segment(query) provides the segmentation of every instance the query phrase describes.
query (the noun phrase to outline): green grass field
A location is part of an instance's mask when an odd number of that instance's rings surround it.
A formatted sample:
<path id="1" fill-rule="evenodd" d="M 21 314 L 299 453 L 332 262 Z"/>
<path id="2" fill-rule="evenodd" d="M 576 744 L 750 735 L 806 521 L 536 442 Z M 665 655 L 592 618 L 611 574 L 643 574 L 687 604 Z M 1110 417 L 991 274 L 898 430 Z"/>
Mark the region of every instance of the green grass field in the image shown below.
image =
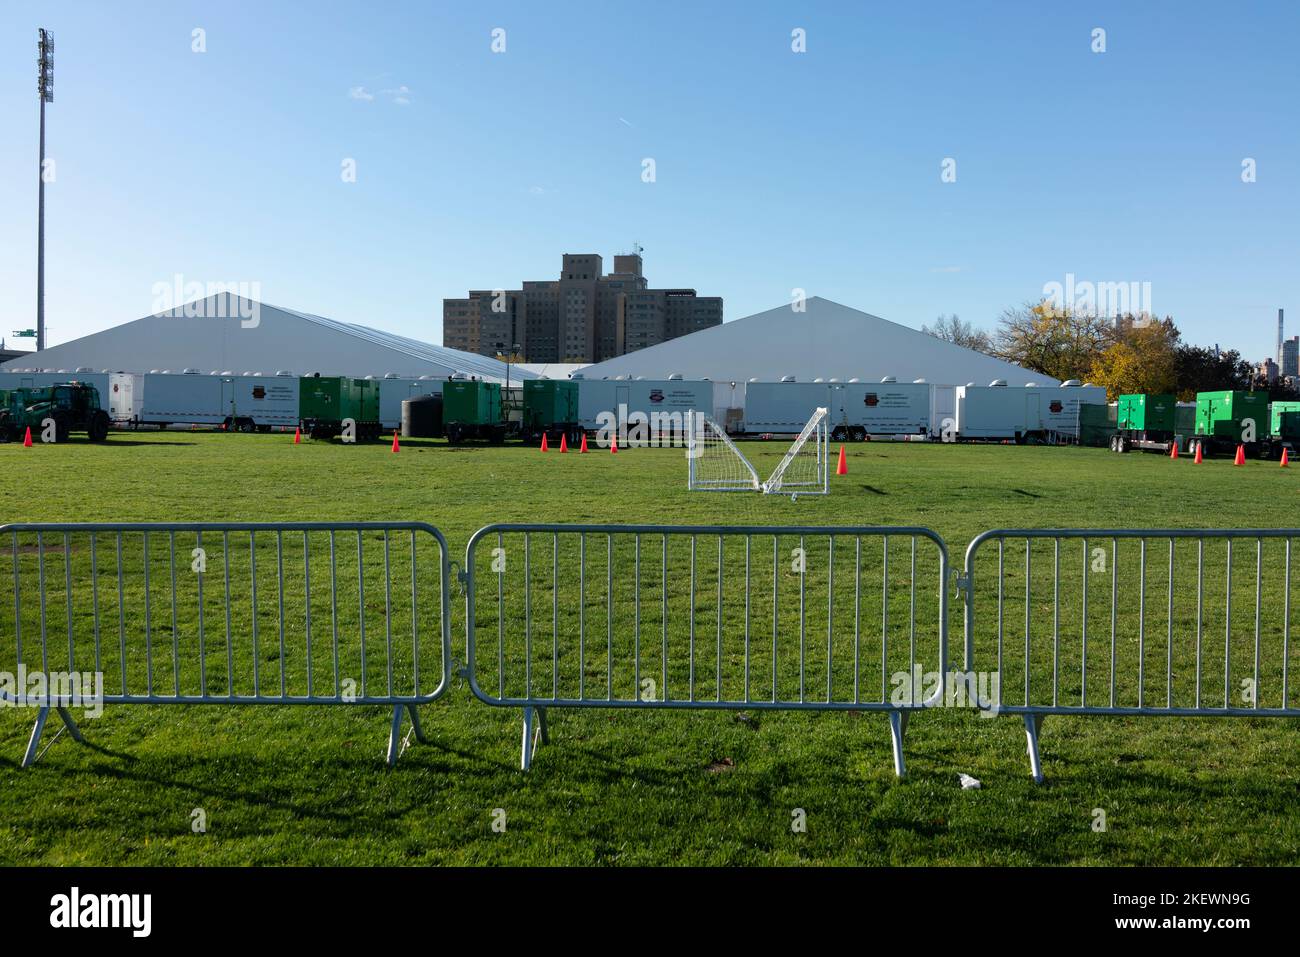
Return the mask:
<path id="1" fill-rule="evenodd" d="M 1293 719 L 1051 717 L 1042 728 L 1046 784 L 1031 782 L 1021 720 L 942 708 L 914 716 L 907 735 L 908 778 L 893 775 L 886 717 L 878 713 L 556 710 L 531 772 L 519 771 L 520 712 L 476 703 L 459 676 L 443 699 L 420 710 L 431 744 L 411 744 L 392 771 L 382 765 L 390 710 L 380 707 L 113 706 L 82 724 L 87 746 L 61 737 L 33 769 L 18 769 L 33 717 L 29 709 L 0 707 L 0 861 L 12 864 L 1288 864 L 1300 859 L 1300 721 Z M 922 525 L 940 534 L 958 562 L 972 536 L 994 527 L 1276 527 L 1296 525 L 1300 471 L 1252 461 L 1244 467 L 1088 449 L 874 443 L 849 447 L 849 471 L 823 500 L 687 493 L 681 451 L 639 450 L 581 455 L 410 441 L 394 456 L 386 446 L 292 445 L 289 436 L 115 433 L 105 446 L 0 447 L 0 521 L 428 521 L 442 530 L 458 563 L 473 531 L 492 522 Z M 1143 691 L 1163 702 L 1166 649 L 1175 660 L 1179 694 L 1187 694 L 1189 611 L 1180 598 L 1174 610 L 1175 648 L 1153 643 Z M 1152 643 L 1165 634 L 1165 551 L 1155 551 L 1149 584 Z M 1253 613 L 1254 545 L 1236 559 L 1249 580 L 1232 594 L 1243 615 Z M 1275 574 L 1262 587 L 1267 633 L 1276 638 L 1281 588 Z M 464 658 L 464 599 L 452 588 L 452 656 Z M 785 443 L 744 445 L 762 475 L 775 464 Z M 1276 641 L 1261 676 L 1261 704 L 1277 704 Z M 961 663 L 961 604 L 951 592 L 953 661 Z M 1021 694 L 1024 670 L 1008 665 L 1007 702 Z M 1052 623 L 1038 591 L 1030 609 L 1036 630 Z M 1216 674 L 1207 663 L 1205 687 L 1223 693 L 1221 640 Z M 1088 619 L 1100 630 L 1110 592 L 1102 590 Z M 1051 666 L 1036 656 L 1032 671 L 1038 698 Z M 1099 662 L 1089 661 L 1089 695 L 1104 688 Z M 1250 659 L 1249 635 L 1234 637 L 1234 662 Z M 14 668 L 12 636 L 5 634 L 0 671 Z M 962 791 L 959 772 L 980 778 L 982 790 Z M 790 828 L 796 808 L 806 811 L 806 833 Z M 206 834 L 190 829 L 195 808 L 206 815 Z M 493 830 L 494 809 L 505 809 L 505 831 Z M 1097 808 L 1105 810 L 1107 830 L 1092 829 Z M 1043 576 L 1051 557 L 1043 551 L 1033 574 Z M 274 670 L 278 653 L 267 649 L 260 660 Z M 550 651 L 539 664 L 550 689 Z M 618 631 L 625 635 L 626 608 L 619 602 Z M 549 629 L 552 597 L 540 596 Z M 588 606 L 603 615 L 603 591 Z M 1079 694 L 1066 678 L 1061 696 Z M 1189 555 L 1179 551 L 1180 582 Z M 1217 551 L 1205 566 L 1219 574 Z"/>

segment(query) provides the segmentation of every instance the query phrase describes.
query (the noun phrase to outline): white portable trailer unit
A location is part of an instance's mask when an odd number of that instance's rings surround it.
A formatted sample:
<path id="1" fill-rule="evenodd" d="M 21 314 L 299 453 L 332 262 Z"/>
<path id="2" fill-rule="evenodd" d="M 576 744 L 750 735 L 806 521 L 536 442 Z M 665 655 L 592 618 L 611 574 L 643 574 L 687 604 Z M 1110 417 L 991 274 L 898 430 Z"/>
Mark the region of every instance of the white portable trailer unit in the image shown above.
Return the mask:
<path id="1" fill-rule="evenodd" d="M 870 435 L 926 435 L 930 425 L 930 386 L 925 383 L 899 383 L 889 379 L 875 384 L 850 380 L 846 382 L 800 382 L 788 380 L 777 382 L 751 382 L 747 384 L 744 429 L 747 434 L 783 433 L 797 434 L 818 408 L 828 408 L 827 422 L 834 441 L 861 440 Z"/>
<path id="2" fill-rule="evenodd" d="M 299 378 L 290 373 L 272 375 L 204 374 L 187 372 L 182 374 L 164 373 L 148 373 L 143 378 L 144 397 L 140 423 L 165 428 L 170 425 L 222 425 L 233 431 L 268 431 L 275 426 L 296 427 L 299 421 Z"/>
<path id="3" fill-rule="evenodd" d="M 1078 436 L 1078 409 L 1081 404 L 1106 404 L 1106 389 L 1070 380 L 1058 387 L 1044 387 L 1031 384 L 1023 387 L 1009 387 L 999 381 L 987 386 L 966 385 L 957 388 L 957 438 L 961 440 L 980 439 L 1010 439 L 1021 442 L 1031 439 L 1044 439 L 1053 434 L 1060 436 Z"/>
<path id="4" fill-rule="evenodd" d="M 403 377 L 391 374 L 385 376 L 380 382 L 380 422 L 385 430 L 400 428 L 402 421 L 402 402 L 408 399 L 434 394 L 442 395 L 444 379 L 426 376 L 422 377 Z"/>
<path id="5" fill-rule="evenodd" d="M 606 424 L 600 417 L 602 413 L 611 413 L 618 418 L 629 417 L 637 413 L 647 416 L 651 435 L 657 431 L 672 430 L 680 432 L 684 429 L 688 410 L 711 416 L 714 410 L 714 384 L 707 380 L 685 380 L 679 377 L 662 380 L 634 379 L 586 379 L 579 373 L 570 377 L 578 382 L 579 418 L 582 429 L 589 431 L 598 430 Z"/>
<path id="6" fill-rule="evenodd" d="M 139 385 L 140 376 L 126 373 L 95 372 L 83 369 L 78 371 L 52 372 L 0 372 L 0 390 L 23 388 L 38 388 L 76 381 L 94 386 L 99 394 L 101 408 L 108 412 L 111 420 L 117 425 L 132 422 L 139 415 L 142 391 Z"/>
<path id="7" fill-rule="evenodd" d="M 942 440 L 947 436 L 951 439 L 955 439 L 957 415 L 957 385 L 932 385 L 930 403 L 930 433 L 932 437 Z"/>

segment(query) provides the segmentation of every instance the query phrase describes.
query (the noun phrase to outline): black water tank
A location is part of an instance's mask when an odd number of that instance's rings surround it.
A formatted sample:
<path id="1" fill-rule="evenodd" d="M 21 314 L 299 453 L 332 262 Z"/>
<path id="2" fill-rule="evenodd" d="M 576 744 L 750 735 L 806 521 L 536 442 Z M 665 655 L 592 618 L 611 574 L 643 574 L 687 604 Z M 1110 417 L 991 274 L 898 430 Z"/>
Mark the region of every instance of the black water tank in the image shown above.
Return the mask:
<path id="1" fill-rule="evenodd" d="M 414 397 L 401 402 L 401 433 L 403 438 L 435 438 L 444 436 L 443 421 L 443 397 L 439 393 Z"/>

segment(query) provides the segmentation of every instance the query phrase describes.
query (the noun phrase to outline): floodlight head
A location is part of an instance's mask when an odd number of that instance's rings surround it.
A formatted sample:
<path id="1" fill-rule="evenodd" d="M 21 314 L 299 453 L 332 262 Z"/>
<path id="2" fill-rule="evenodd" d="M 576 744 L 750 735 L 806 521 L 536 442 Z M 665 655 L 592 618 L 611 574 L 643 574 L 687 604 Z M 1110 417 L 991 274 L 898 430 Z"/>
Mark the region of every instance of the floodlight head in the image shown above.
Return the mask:
<path id="1" fill-rule="evenodd" d="M 54 64 L 53 55 L 54 45 L 52 37 L 43 27 L 39 30 L 38 51 L 38 94 L 41 101 L 46 102 L 53 102 L 53 70 Z"/>

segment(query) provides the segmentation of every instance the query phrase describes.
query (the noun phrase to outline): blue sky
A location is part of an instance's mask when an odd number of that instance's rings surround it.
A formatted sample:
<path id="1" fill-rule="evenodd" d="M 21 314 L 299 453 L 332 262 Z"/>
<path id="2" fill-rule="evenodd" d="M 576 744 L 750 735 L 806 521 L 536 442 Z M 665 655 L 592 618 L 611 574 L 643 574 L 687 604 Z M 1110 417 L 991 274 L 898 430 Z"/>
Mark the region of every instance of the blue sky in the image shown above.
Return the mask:
<path id="1" fill-rule="evenodd" d="M 47 149 L 57 177 L 47 188 L 47 319 L 53 344 L 150 313 L 158 282 L 258 282 L 264 301 L 440 342 L 442 298 L 557 275 L 561 252 L 620 253 L 641 242 L 651 283 L 724 296 L 729 320 L 784 303 L 797 287 L 917 328 L 945 312 L 990 328 L 1003 308 L 1038 296 L 1050 281 L 1150 282 L 1154 311 L 1173 315 L 1190 341 L 1241 349 L 1252 361 L 1272 353 L 1277 307 L 1287 307 L 1291 334 L 1300 330 L 1300 3 L 675 3 L 441 3 L 123 2 L 3 3 L 0 29 L 0 334 L 34 324 L 37 122 L 34 55 L 38 25 L 56 37 L 56 98 L 48 113 Z M 806 29 L 807 53 L 791 52 L 792 29 Z M 956 159 L 957 182 L 941 183 L 941 163 Z M 1242 159 L 1255 159 L 1257 181 L 1242 183 Z M 506 30 L 506 52 L 490 50 L 495 27 Z M 1091 52 L 1095 27 L 1106 30 L 1106 52 Z M 645 157 L 656 160 L 656 182 L 641 181 Z M 194 28 L 205 30 L 206 53 L 191 51 Z M 356 160 L 356 183 L 340 177 L 346 158 Z"/>

